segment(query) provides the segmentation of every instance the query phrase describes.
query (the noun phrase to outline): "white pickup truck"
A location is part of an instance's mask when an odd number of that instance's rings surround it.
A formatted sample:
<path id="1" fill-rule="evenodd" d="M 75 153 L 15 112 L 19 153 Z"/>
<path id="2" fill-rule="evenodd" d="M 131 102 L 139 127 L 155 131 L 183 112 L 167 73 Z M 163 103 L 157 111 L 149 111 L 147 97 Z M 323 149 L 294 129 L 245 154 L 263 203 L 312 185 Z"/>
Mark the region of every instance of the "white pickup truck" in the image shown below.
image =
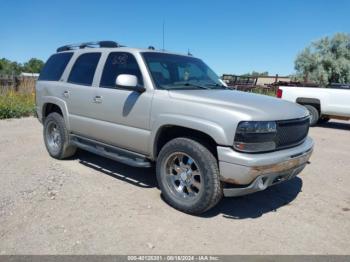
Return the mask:
<path id="1" fill-rule="evenodd" d="M 282 99 L 297 103 L 306 107 L 310 114 L 310 125 L 313 126 L 320 122 L 327 122 L 331 118 L 335 118 L 345 120 L 350 120 L 350 89 L 341 86 L 337 87 L 322 88 L 308 87 L 279 86 L 276 94 L 278 98 L 282 98 Z"/>

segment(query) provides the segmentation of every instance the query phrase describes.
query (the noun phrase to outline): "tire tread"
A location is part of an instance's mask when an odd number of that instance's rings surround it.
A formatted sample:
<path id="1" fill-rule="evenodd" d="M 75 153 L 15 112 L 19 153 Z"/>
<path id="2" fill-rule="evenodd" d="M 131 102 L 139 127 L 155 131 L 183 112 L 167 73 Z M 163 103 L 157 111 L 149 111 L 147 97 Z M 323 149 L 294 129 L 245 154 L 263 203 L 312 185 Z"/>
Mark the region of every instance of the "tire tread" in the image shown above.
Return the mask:
<path id="1" fill-rule="evenodd" d="M 161 182 L 160 167 L 162 159 L 173 148 L 185 148 L 190 149 L 197 152 L 196 157 L 200 158 L 200 162 L 207 163 L 206 169 L 208 169 L 213 177 L 212 189 L 210 189 L 210 185 L 206 186 L 204 194 L 204 199 L 200 203 L 195 206 L 189 207 L 181 206 L 176 202 L 171 199 L 167 194 L 163 194 L 166 201 L 172 206 L 177 209 L 186 213 L 195 214 L 200 214 L 210 209 L 216 205 L 221 199 L 223 195 L 222 184 L 219 178 L 219 170 L 217 160 L 209 150 L 204 146 L 200 143 L 194 140 L 187 138 L 175 138 L 166 144 L 161 150 L 159 154 L 157 165 L 157 175 L 158 183 L 163 193 L 165 193 Z"/>
<path id="2" fill-rule="evenodd" d="M 46 148 L 49 153 L 53 158 L 61 160 L 73 156 L 76 152 L 77 148 L 76 147 L 69 144 L 69 136 L 64 119 L 59 113 L 55 112 L 53 112 L 48 115 L 45 119 L 44 123 L 44 127 L 43 134 Z M 62 144 L 61 148 L 58 154 L 52 154 L 49 149 L 46 139 L 46 128 L 49 121 L 53 121 L 57 123 L 60 129 Z"/>

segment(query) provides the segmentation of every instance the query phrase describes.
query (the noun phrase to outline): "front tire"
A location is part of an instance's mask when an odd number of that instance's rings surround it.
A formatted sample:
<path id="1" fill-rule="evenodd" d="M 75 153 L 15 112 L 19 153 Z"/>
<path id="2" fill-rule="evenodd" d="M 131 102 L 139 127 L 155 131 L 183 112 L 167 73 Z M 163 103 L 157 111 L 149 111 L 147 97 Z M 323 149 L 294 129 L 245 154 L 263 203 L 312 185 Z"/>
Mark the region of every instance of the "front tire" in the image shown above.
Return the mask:
<path id="1" fill-rule="evenodd" d="M 43 134 L 46 148 L 51 157 L 58 159 L 62 159 L 70 157 L 74 155 L 76 151 L 76 147 L 69 144 L 69 138 L 65 123 L 63 117 L 55 112 L 48 115 L 44 121 L 44 125 Z"/>
<path id="2" fill-rule="evenodd" d="M 158 183 L 164 197 L 165 201 L 175 208 L 186 213 L 193 214 L 199 214 L 204 212 L 215 206 L 219 202 L 222 197 L 222 185 L 219 179 L 219 172 L 217 160 L 209 150 L 201 144 L 191 139 L 185 138 L 176 138 L 167 143 L 161 150 L 158 157 L 156 169 Z"/>
<path id="3" fill-rule="evenodd" d="M 319 113 L 318 111 L 314 106 L 310 105 L 304 105 L 309 112 L 310 114 L 310 126 L 314 126 L 316 125 L 318 121 L 320 116 L 319 117 Z"/>

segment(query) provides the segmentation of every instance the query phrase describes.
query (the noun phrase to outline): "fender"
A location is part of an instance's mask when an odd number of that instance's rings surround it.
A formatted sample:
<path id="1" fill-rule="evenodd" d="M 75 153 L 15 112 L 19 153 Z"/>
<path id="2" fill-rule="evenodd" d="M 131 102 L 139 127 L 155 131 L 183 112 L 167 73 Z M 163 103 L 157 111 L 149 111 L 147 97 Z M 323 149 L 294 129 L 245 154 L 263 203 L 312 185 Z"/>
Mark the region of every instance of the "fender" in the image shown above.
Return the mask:
<path id="1" fill-rule="evenodd" d="M 218 125 L 217 123 L 195 117 L 187 116 L 172 114 L 161 114 L 163 115 L 158 115 L 156 119 L 153 123 L 151 127 L 152 132 L 151 133 L 149 145 L 149 151 L 153 160 L 155 157 L 155 148 L 156 142 L 162 128 L 163 127 L 171 125 L 187 128 L 193 129 L 204 133 L 208 135 L 213 138 L 215 142 L 219 145 L 227 145 L 230 143 L 225 133 L 223 128 Z"/>
<path id="2" fill-rule="evenodd" d="M 50 104 L 49 103 L 57 105 L 61 110 L 63 115 L 66 126 L 68 130 L 70 130 L 69 119 L 69 115 L 66 103 L 64 100 L 57 97 L 51 96 L 45 96 L 43 97 L 42 98 L 43 103 L 42 110 L 42 116 L 44 115 L 44 111 L 46 107 L 46 104 Z"/>

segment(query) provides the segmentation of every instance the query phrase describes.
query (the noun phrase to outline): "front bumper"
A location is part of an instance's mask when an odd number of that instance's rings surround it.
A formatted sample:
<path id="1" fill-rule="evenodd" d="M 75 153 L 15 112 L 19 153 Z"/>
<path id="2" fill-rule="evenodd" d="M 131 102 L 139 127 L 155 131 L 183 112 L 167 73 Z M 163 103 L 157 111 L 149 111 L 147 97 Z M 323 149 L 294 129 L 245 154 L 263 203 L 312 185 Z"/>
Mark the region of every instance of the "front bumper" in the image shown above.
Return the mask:
<path id="1" fill-rule="evenodd" d="M 306 165 L 312 153 L 314 143 L 311 138 L 308 137 L 301 145 L 292 148 L 274 152 L 261 154 L 247 154 L 238 152 L 228 147 L 217 147 L 218 153 L 220 173 L 220 179 L 224 182 L 235 185 L 238 187 L 224 189 L 224 196 L 239 196 L 263 190 L 272 185 L 291 179 L 301 172 Z"/>

